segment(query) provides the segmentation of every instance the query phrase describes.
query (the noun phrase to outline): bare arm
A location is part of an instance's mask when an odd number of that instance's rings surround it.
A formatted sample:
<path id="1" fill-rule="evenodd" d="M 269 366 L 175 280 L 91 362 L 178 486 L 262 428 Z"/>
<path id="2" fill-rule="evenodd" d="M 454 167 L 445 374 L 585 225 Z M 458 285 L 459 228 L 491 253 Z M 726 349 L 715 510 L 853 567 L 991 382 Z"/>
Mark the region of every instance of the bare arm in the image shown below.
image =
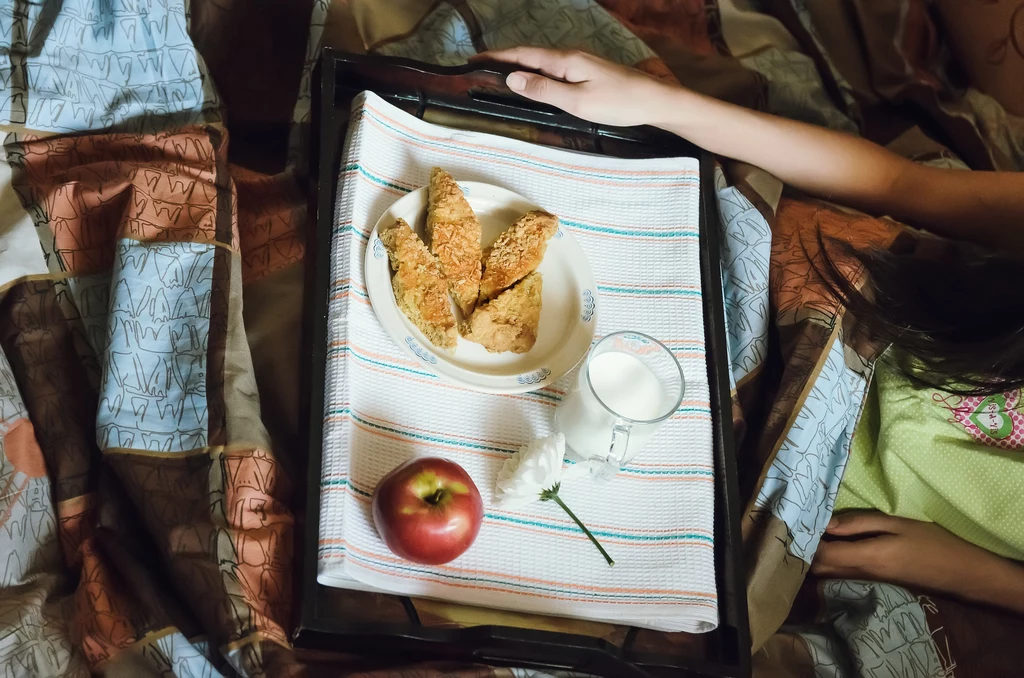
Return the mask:
<path id="1" fill-rule="evenodd" d="M 1024 614 L 1024 565 L 997 555 L 963 540 L 935 524 L 890 516 L 875 512 L 855 511 L 836 516 L 827 528 L 826 537 L 838 537 L 849 541 L 826 540 L 820 544 L 811 569 L 815 575 L 828 578 L 861 579 L 877 580 L 950 595 L 969 602 L 984 604 Z"/>
<path id="2" fill-rule="evenodd" d="M 540 73 L 516 72 L 508 77 L 509 86 L 526 97 L 550 104 L 593 122 L 614 125 L 654 125 L 683 137 L 712 152 L 759 166 L 786 183 L 810 194 L 877 214 L 886 214 L 950 237 L 1003 248 L 1024 249 L 1024 173 L 965 172 L 920 166 L 863 139 L 732 105 L 655 79 L 640 72 L 581 53 L 531 48 L 513 48 L 484 56 L 517 64 Z"/>
<path id="3" fill-rule="evenodd" d="M 651 123 L 683 137 L 712 152 L 759 166 L 786 183 L 810 194 L 877 214 L 886 214 L 953 238 L 969 240 L 993 246 L 1024 247 L 1024 174 L 1003 172 L 967 172 L 919 165 L 861 138 L 731 105 L 677 87 L 662 86 Z"/>

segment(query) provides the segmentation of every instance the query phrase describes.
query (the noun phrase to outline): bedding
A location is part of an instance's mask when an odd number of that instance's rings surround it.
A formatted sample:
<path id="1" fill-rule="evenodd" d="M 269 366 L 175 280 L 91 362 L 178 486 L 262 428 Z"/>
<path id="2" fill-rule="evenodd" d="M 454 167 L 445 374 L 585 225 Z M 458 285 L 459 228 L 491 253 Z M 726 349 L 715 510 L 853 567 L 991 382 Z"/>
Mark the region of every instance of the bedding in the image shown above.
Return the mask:
<path id="1" fill-rule="evenodd" d="M 300 328 L 306 220 L 305 205 L 312 71 L 322 45 L 454 65 L 479 51 L 527 42 L 584 49 L 731 101 L 872 138 L 917 161 L 978 169 L 1024 169 L 1024 123 L 963 79 L 941 18 L 925 0 L 814 2 L 803 0 L 307 0 L 108 2 L 93 0 L 0 3 L 0 479 L 6 487 L 0 521 L 0 667 L 10 676 L 143 675 L 197 676 L 368 673 L 381 676 L 532 675 L 525 671 L 444 664 L 386 664 L 337 655 L 296 652 L 289 646 L 304 478 L 299 435 Z M 804 575 L 831 514 L 879 348 L 851 341 L 854 322 L 806 280 L 810 264 L 797 243 L 815 226 L 881 247 L 915 236 L 894 224 L 782 193 L 780 182 L 762 172 L 723 161 L 718 185 L 736 424 L 740 436 L 751 625 L 756 675 L 882 676 L 1009 675 L 1023 664 L 1020 618 L 878 583 L 810 580 Z"/>

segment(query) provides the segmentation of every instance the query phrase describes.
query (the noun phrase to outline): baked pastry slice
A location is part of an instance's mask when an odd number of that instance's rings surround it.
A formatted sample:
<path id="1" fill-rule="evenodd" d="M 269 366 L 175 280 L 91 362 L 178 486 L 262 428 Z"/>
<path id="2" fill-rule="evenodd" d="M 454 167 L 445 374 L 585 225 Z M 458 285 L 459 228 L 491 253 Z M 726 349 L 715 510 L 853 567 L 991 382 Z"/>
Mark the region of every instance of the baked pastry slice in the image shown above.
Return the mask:
<path id="1" fill-rule="evenodd" d="M 379 236 L 388 253 L 392 268 L 395 272 L 392 279 L 392 285 L 398 307 L 429 340 L 433 345 L 453 351 L 457 343 L 456 323 L 448 295 L 448 285 L 438 262 L 417 235 L 404 220 L 398 219 L 393 226 L 380 232 Z"/>
<path id="2" fill-rule="evenodd" d="M 448 172 L 435 166 L 431 173 L 428 191 L 428 213 L 426 227 L 431 252 L 437 257 L 454 299 L 461 310 L 468 317 L 476 306 L 481 275 L 481 225 L 459 186 Z"/>
<path id="3" fill-rule="evenodd" d="M 481 281 L 479 298 L 482 302 L 493 298 L 535 270 L 543 259 L 549 239 L 556 233 L 558 226 L 557 216 L 541 211 L 531 211 L 521 217 L 500 235 L 488 251 L 484 253 L 483 272 Z"/>
<path id="4" fill-rule="evenodd" d="M 542 304 L 542 275 L 534 271 L 513 287 L 503 292 L 491 301 L 480 305 L 462 328 L 463 335 L 469 340 L 483 345 L 488 351 L 495 352 L 511 351 L 515 353 L 527 353 L 536 343 Z"/>

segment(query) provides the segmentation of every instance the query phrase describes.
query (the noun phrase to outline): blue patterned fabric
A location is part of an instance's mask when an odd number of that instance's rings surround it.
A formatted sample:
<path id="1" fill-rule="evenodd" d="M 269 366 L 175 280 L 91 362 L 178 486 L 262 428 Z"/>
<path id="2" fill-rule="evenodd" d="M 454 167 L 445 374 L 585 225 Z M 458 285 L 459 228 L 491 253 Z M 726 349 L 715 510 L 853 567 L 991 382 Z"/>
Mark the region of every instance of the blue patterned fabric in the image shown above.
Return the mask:
<path id="1" fill-rule="evenodd" d="M 0 124 L 22 125 L 31 130 L 62 133 L 99 130 L 116 126 L 123 131 L 147 132 L 165 127 L 168 120 L 183 125 L 219 120 L 218 105 L 201 59 L 190 38 L 185 0 L 46 0 L 39 2 L 9 0 L 0 3 Z"/>

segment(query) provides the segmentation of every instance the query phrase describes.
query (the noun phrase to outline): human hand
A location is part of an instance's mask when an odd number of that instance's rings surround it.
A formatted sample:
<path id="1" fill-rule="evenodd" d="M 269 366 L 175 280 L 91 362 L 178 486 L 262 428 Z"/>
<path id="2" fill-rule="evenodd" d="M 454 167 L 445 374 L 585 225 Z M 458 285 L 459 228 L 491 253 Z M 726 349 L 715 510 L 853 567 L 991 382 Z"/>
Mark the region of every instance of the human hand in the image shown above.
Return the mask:
<path id="1" fill-rule="evenodd" d="M 999 603 L 988 599 L 986 578 L 989 573 L 993 579 L 1000 577 L 1013 563 L 958 537 L 936 524 L 891 516 L 872 511 L 854 511 L 836 515 L 826 529 L 826 537 L 838 537 L 844 540 L 828 539 L 821 541 L 810 571 L 818 577 L 874 580 L 954 595 L 978 602 Z"/>
<path id="2" fill-rule="evenodd" d="M 488 52 L 475 56 L 474 61 L 487 59 L 514 64 L 540 73 L 515 71 L 505 79 L 510 89 L 530 99 L 557 107 L 571 114 L 595 123 L 617 126 L 629 126 L 655 123 L 655 111 L 660 105 L 665 93 L 671 86 L 641 71 L 613 63 L 583 52 L 532 47 L 517 47 L 508 49 Z"/>

